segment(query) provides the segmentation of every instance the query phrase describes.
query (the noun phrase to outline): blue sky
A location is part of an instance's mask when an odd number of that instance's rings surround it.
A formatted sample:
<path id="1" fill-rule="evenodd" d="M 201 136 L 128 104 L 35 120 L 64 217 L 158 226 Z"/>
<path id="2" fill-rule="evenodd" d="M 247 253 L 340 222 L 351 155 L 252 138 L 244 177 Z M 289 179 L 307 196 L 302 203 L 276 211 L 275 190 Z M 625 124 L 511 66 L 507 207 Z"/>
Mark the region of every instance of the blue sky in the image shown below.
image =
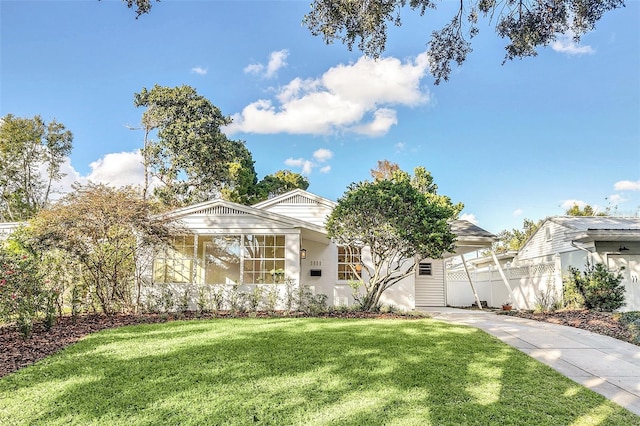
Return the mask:
<path id="1" fill-rule="evenodd" d="M 117 183 L 141 183 L 141 165 L 136 153 L 142 143 L 142 132 L 128 129 L 139 125 L 143 110 L 133 107 L 133 95 L 144 87 L 190 85 L 235 120 L 227 130 L 229 137 L 246 141 L 260 177 L 284 168 L 308 175 L 311 191 L 335 201 L 351 182 L 369 179 L 377 160 L 388 159 L 408 171 L 422 165 L 433 173 L 440 192 L 466 205 L 463 215 L 492 232 L 521 226 L 524 217 L 535 220 L 562 213 L 574 202 L 612 208 L 620 214 L 637 214 L 640 202 L 640 1 L 629 0 L 626 8 L 608 13 L 578 46 L 567 39 L 540 51 L 537 57 L 502 64 L 505 45 L 488 21 L 482 21 L 468 61 L 453 72 L 450 81 L 435 86 L 425 67 L 428 35 L 452 16 L 456 2 L 444 0 L 438 11 L 422 18 L 408 11 L 403 14 L 404 26 L 391 29 L 386 53 L 377 63 L 340 44 L 327 46 L 300 24 L 310 1 L 163 1 L 154 5 L 151 14 L 138 18 L 119 1 L 0 1 L 0 113 L 58 120 L 74 133 L 74 148 L 66 168 L 68 175 L 61 188 L 75 180 Z"/>

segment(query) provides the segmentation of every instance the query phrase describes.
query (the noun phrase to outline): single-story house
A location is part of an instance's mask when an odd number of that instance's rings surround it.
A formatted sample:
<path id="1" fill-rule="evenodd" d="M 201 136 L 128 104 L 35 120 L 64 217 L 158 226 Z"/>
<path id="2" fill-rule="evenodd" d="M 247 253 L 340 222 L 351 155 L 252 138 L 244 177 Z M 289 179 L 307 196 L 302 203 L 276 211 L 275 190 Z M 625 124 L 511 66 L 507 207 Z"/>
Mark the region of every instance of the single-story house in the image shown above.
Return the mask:
<path id="1" fill-rule="evenodd" d="M 511 252 L 500 255 L 468 260 L 471 278 L 478 289 L 481 299 L 495 306 L 510 298 L 517 308 L 530 309 L 534 307 L 541 293 L 549 292 L 557 297 L 562 297 L 562 280 L 571 266 L 583 271 L 587 264 L 603 263 L 612 271 L 622 273 L 625 290 L 626 305 L 620 310 L 625 311 L 640 310 L 640 217 L 628 217 L 590 216 L 584 217 L 562 216 L 546 218 L 536 231 L 524 244 L 518 252 Z M 473 303 L 468 297 L 455 290 L 467 285 L 462 268 L 449 268 L 448 275 L 449 293 L 461 296 L 448 302 L 453 305 L 461 305 Z M 504 284 L 506 278 L 513 293 L 511 295 Z"/>
<path id="2" fill-rule="evenodd" d="M 242 205 L 218 199 L 179 209 L 169 213 L 168 218 L 177 223 L 186 231 L 184 236 L 176 238 L 172 248 L 157 256 L 145 277 L 146 282 L 153 285 L 191 285 L 196 286 L 220 284 L 240 285 L 247 289 L 255 285 L 282 285 L 285 279 L 307 286 L 316 294 L 326 294 L 328 305 L 343 306 L 353 304 L 351 281 L 355 278 L 351 265 L 368 261 L 366 250 L 355 255 L 331 242 L 324 227 L 326 218 L 336 206 L 335 202 L 302 190 L 297 189 L 252 206 Z M 448 300 L 444 262 L 440 259 L 423 259 L 413 276 L 406 278 L 383 294 L 382 303 L 409 310 L 426 306 L 445 306 Z M 490 247 L 495 240 L 494 235 L 466 221 L 458 220 L 451 223 L 452 230 L 457 236 L 456 251 L 445 256 L 455 256 Z M 463 291 L 474 296 L 471 288 L 467 286 Z"/>

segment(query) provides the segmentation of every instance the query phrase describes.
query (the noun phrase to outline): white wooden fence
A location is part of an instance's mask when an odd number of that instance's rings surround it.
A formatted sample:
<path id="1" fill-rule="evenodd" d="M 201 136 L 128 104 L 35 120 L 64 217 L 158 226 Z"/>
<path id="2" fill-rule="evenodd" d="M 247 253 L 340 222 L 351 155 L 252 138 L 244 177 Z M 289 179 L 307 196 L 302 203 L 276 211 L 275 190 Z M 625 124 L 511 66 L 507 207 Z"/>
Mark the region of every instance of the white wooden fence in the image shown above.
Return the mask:
<path id="1" fill-rule="evenodd" d="M 491 266 L 480 269 L 469 268 L 469 274 L 481 301 L 486 301 L 490 307 L 498 307 L 509 300 L 516 309 L 534 309 L 537 301 L 543 296 L 550 298 L 559 299 L 562 294 L 562 276 L 559 258 L 551 262 L 512 266 L 503 266 L 502 268 L 512 292 L 510 293 L 497 267 Z M 475 303 L 473 292 L 464 269 L 447 270 L 447 304 L 451 306 L 469 306 Z"/>

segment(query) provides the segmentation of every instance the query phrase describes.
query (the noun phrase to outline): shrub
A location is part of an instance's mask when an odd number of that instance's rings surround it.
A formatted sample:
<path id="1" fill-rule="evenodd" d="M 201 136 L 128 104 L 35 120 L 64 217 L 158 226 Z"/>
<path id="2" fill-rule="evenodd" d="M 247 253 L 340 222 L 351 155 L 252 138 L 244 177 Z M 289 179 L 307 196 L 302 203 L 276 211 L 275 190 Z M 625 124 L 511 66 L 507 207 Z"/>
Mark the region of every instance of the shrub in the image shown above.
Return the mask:
<path id="1" fill-rule="evenodd" d="M 551 286 L 547 286 L 545 290 L 540 290 L 536 293 L 535 298 L 535 305 L 534 312 L 544 312 L 555 311 L 558 307 L 557 299 L 556 294 L 554 290 Z"/>
<path id="2" fill-rule="evenodd" d="M 9 322 L 15 321 L 23 338 L 28 338 L 31 334 L 34 321 L 40 312 L 46 312 L 55 318 L 55 303 L 51 298 L 58 295 L 46 290 L 44 279 L 38 268 L 38 260 L 34 254 L 14 246 L 7 245 L 0 248 L 0 319 Z M 48 318 L 52 325 L 54 318 Z M 53 309 L 46 309 L 51 305 Z"/>
<path id="3" fill-rule="evenodd" d="M 622 284 L 623 276 L 619 273 L 609 272 L 604 264 L 598 263 L 593 265 L 587 264 L 584 272 L 572 267 L 569 268 L 570 276 L 564 281 L 565 299 L 566 301 L 567 295 L 572 298 L 567 301 L 572 304 L 578 304 L 583 301 L 584 305 L 587 309 L 592 309 L 602 311 L 611 312 L 625 305 L 624 294 L 625 290 Z"/>

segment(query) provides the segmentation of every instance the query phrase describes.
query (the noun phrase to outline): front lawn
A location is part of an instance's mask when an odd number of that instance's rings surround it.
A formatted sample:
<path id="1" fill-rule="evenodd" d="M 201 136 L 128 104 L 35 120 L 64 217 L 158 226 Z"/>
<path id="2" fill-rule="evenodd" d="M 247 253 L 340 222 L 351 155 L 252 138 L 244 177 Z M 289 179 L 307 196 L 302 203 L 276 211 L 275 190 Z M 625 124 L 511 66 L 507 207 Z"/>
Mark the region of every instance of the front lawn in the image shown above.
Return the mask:
<path id="1" fill-rule="evenodd" d="M 89 425 L 219 425 L 223 424 L 386 425 L 464 425 L 514 424 L 549 425 L 640 424 L 640 418 L 479 330 L 427 320 L 354 320 L 305 318 L 301 319 L 236 319 L 176 322 L 125 327 L 94 334 L 52 357 L 0 379 L 0 425 L 70 424 Z"/>

